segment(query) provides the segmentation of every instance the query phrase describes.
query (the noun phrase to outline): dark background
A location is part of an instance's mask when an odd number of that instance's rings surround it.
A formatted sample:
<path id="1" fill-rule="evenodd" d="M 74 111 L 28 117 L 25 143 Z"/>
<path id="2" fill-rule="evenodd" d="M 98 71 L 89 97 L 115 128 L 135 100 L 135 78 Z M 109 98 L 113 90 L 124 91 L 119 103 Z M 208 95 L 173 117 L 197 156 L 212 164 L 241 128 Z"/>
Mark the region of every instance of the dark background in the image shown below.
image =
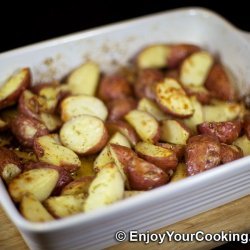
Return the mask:
<path id="1" fill-rule="evenodd" d="M 181 0 L 138 0 L 130 1 L 118 0 L 114 1 L 106 0 L 101 1 L 91 0 L 73 1 L 75 0 L 61 1 L 35 1 L 28 3 L 24 1 L 7 1 L 1 2 L 0 13 L 0 52 L 8 50 L 40 41 L 60 36 L 85 29 L 102 25 L 139 16 L 174 8 L 189 6 L 200 6 L 208 8 L 217 12 L 223 16 L 236 26 L 244 30 L 250 31 L 250 12 L 248 6 L 248 1 L 223 0 L 211 1 L 201 0 L 197 1 Z"/>

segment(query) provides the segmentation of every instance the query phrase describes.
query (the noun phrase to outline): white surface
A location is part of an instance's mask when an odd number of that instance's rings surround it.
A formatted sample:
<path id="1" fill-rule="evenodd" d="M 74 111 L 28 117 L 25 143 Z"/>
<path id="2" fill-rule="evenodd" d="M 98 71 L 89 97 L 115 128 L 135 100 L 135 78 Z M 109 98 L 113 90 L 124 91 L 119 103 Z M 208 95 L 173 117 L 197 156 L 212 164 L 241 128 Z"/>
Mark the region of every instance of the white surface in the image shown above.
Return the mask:
<path id="1" fill-rule="evenodd" d="M 31 46 L 5 53 L 0 55 L 0 82 L 18 68 L 25 66 L 30 66 L 37 82 L 62 77 L 75 67 L 89 58 L 100 64 L 103 70 L 114 70 L 116 63 L 124 63 L 134 55 L 139 49 L 148 44 L 156 42 L 187 42 L 199 44 L 220 56 L 221 60 L 233 73 L 241 93 L 246 93 L 250 88 L 248 81 L 250 77 L 250 40 L 245 33 L 237 30 L 217 15 L 203 9 L 184 9 L 163 13 L 98 29 L 72 35 Z M 128 200 L 119 202 L 100 211 L 73 216 L 65 219 L 43 224 L 34 224 L 23 219 L 13 204 L 2 182 L 0 180 L 0 200 L 6 212 L 19 229 L 31 249 L 100 249 L 116 243 L 114 239 L 114 233 L 119 230 L 153 230 L 173 223 L 250 194 L 250 156 L 186 179 L 182 181 L 164 186 Z"/>

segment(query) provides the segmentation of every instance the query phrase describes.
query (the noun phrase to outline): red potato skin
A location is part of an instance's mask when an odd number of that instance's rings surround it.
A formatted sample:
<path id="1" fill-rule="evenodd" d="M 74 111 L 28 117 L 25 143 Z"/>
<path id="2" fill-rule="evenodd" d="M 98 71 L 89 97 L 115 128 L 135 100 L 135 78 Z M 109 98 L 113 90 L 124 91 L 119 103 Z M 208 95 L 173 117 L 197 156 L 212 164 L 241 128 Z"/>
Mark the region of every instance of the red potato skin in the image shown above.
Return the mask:
<path id="1" fill-rule="evenodd" d="M 249 140 L 250 140 L 250 115 L 245 115 L 244 118 L 243 124 L 243 128 L 244 132 Z"/>
<path id="2" fill-rule="evenodd" d="M 179 73 L 177 69 L 169 69 L 171 70 L 167 70 L 165 74 L 165 78 L 172 78 L 178 81 L 179 83 Z"/>
<path id="3" fill-rule="evenodd" d="M 132 89 L 130 84 L 125 77 L 124 77 L 120 75 L 112 75 L 108 76 L 104 76 L 101 81 L 99 86 L 98 93 L 98 97 L 104 101 L 105 102 L 107 102 L 114 99 L 120 99 L 122 98 L 131 96 L 133 93 L 132 94 Z"/>
<path id="4" fill-rule="evenodd" d="M 221 162 L 224 164 L 238 159 L 243 157 L 243 153 L 242 149 L 236 146 L 232 146 L 225 144 L 221 144 Z"/>
<path id="5" fill-rule="evenodd" d="M 0 101 L 0 109 L 2 109 L 11 105 L 16 102 L 19 98 L 23 91 L 29 87 L 30 87 L 32 79 L 31 72 L 29 68 L 24 68 L 20 71 L 24 71 L 25 73 L 25 78 L 24 78 L 22 83 L 19 87 L 19 88 L 15 90 L 15 92 L 11 94 L 11 95 Z"/>
<path id="6" fill-rule="evenodd" d="M 215 137 L 222 143 L 230 144 L 239 137 L 241 130 L 241 122 L 237 120 L 236 121 L 220 122 L 205 122 L 197 126 L 198 131 L 202 134 L 205 134 L 210 135 Z"/>
<path id="7" fill-rule="evenodd" d="M 204 91 L 195 91 L 187 87 L 184 87 L 183 85 L 183 87 L 185 91 L 188 96 L 196 96 L 197 100 L 202 104 L 210 104 L 212 97 L 213 99 L 213 94 L 211 92 L 207 91 L 206 92 Z"/>
<path id="8" fill-rule="evenodd" d="M 2 147 L 0 147 L 0 176 L 6 181 L 10 181 L 3 176 L 3 172 L 7 164 L 11 164 L 16 165 L 16 170 L 21 172 L 23 167 L 20 160 L 16 154 L 12 151 L 9 149 Z M 8 177 L 12 178 L 15 176 L 10 176 Z"/>
<path id="9" fill-rule="evenodd" d="M 40 122 L 37 120 L 29 117 L 22 114 L 20 114 L 12 121 L 11 126 L 11 130 L 12 132 L 20 143 L 21 144 L 26 147 L 32 148 L 33 147 L 34 139 L 37 137 L 49 134 L 49 132 L 45 125 Z M 25 131 L 25 130 L 29 128 L 29 127 L 36 130 L 36 133 L 32 136 L 26 134 Z"/>
<path id="10" fill-rule="evenodd" d="M 142 98 L 144 97 L 155 100 L 155 97 L 154 89 L 155 83 L 156 83 L 164 79 L 164 75 L 163 74 L 160 70 L 154 69 L 141 69 L 138 74 L 134 87 L 135 94 L 138 98 Z"/>
<path id="11" fill-rule="evenodd" d="M 118 159 L 121 163 L 122 165 L 126 165 L 128 163 L 126 162 L 133 161 L 131 160 L 135 157 L 137 157 L 137 155 L 134 151 L 127 147 L 116 144 L 111 143 L 110 146 L 115 153 Z"/>
<path id="12" fill-rule="evenodd" d="M 157 144 L 156 142 L 156 145 L 162 147 L 173 151 L 179 160 L 181 160 L 183 157 L 185 153 L 185 147 L 184 145 L 180 145 L 167 143 L 158 142 Z"/>
<path id="13" fill-rule="evenodd" d="M 106 126 L 108 130 L 109 134 L 114 134 L 115 132 L 119 132 L 125 136 L 130 142 L 132 145 L 136 145 L 139 141 L 139 138 L 132 126 L 128 124 L 129 123 L 122 121 L 118 120 L 116 121 L 109 121 L 105 123 Z"/>
<path id="14" fill-rule="evenodd" d="M 52 193 L 52 195 L 59 195 L 64 186 L 65 186 L 71 182 L 72 180 L 72 178 L 70 174 L 62 167 L 60 167 L 46 163 L 40 162 L 29 162 L 24 165 L 24 171 L 32 170 L 33 169 L 46 168 L 55 169 L 59 174 L 59 178 L 57 183 Z"/>
<path id="15" fill-rule="evenodd" d="M 172 45 L 170 54 L 167 60 L 168 64 L 168 68 L 170 68 L 170 69 L 178 67 L 183 61 L 185 59 L 193 53 L 199 51 L 200 49 L 198 46 L 190 44 L 179 44 L 175 45 Z"/>
<path id="16" fill-rule="evenodd" d="M 210 91 L 212 92 L 214 96 L 220 99 L 227 101 L 232 101 L 236 99 L 236 92 L 227 75 L 224 69 L 221 64 L 216 63 L 212 68 L 209 74 L 205 83 L 205 87 Z"/>
<path id="17" fill-rule="evenodd" d="M 221 161 L 221 147 L 219 141 L 214 137 L 207 135 L 196 135 L 198 136 L 194 136 L 189 139 L 186 147 L 185 156 L 185 160 L 187 167 L 187 174 L 190 176 L 203 172 L 207 170 L 215 167 L 219 165 Z"/>
<path id="18" fill-rule="evenodd" d="M 120 120 L 129 112 L 137 107 L 137 101 L 131 97 L 127 97 L 127 98 L 116 99 L 112 100 L 107 103 L 107 107 L 109 112 L 108 116 L 108 120 L 113 121 Z"/>

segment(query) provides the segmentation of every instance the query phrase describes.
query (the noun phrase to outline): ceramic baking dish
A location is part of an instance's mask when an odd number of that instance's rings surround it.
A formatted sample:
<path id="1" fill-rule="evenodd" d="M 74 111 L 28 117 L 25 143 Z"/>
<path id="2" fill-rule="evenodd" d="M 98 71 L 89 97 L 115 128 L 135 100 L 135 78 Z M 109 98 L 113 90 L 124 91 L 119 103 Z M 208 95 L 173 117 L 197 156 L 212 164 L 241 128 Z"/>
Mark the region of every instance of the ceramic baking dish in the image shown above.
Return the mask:
<path id="1" fill-rule="evenodd" d="M 175 10 L 149 16 L 67 36 L 8 52 L 0 55 L 0 81 L 2 81 L 16 69 L 25 66 L 31 67 L 35 82 L 44 81 L 62 77 L 85 60 L 90 58 L 99 63 L 104 71 L 113 71 L 118 64 L 125 64 L 139 49 L 148 44 L 164 42 L 168 43 L 187 42 L 198 44 L 212 52 L 219 55 L 223 63 L 230 69 L 234 76 L 239 90 L 244 93 L 250 90 L 250 36 L 236 29 L 223 19 L 210 11 L 197 8 Z M 178 182 L 161 187 L 141 195 L 115 204 L 101 210 L 75 216 L 48 223 L 32 223 L 27 221 L 21 216 L 12 202 L 3 184 L 0 179 L 0 198 L 1 204 L 8 215 L 16 226 L 31 249 L 101 249 L 117 243 L 114 239 L 115 232 L 119 230 L 129 231 L 133 229 L 143 231 L 157 229 L 203 212 L 244 196 L 249 195 L 250 191 L 250 156 L 241 159 Z"/>

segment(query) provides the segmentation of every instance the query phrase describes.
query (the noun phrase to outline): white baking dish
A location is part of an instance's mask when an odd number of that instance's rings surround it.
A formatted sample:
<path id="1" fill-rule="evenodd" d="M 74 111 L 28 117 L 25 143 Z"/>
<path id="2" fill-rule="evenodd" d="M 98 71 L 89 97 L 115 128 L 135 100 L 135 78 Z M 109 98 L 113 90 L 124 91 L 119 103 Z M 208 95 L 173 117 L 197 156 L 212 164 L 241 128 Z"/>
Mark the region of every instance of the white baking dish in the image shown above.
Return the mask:
<path id="1" fill-rule="evenodd" d="M 30 66 L 35 77 L 35 81 L 48 80 L 61 77 L 88 58 L 98 62 L 105 71 L 114 69 L 117 64 L 124 63 L 129 59 L 141 48 L 147 44 L 158 42 L 188 42 L 198 44 L 219 55 L 222 61 L 233 73 L 240 91 L 244 93 L 250 89 L 250 44 L 248 35 L 236 29 L 214 13 L 203 9 L 180 9 L 137 19 L 60 38 L 4 53 L 0 55 L 0 80 L 3 80 L 16 69 L 25 66 Z M 28 222 L 21 216 L 12 202 L 2 182 L 0 180 L 0 201 L 5 211 L 20 231 L 26 242 L 31 249 L 100 249 L 115 244 L 114 235 L 117 230 L 153 230 L 176 222 L 244 196 L 250 194 L 250 157 L 244 158 L 181 181 L 177 183 L 167 185 L 130 199 L 116 203 L 102 210 L 86 214 L 82 214 L 49 223 L 37 224 Z M 44 73 L 49 71 L 49 75 Z"/>

